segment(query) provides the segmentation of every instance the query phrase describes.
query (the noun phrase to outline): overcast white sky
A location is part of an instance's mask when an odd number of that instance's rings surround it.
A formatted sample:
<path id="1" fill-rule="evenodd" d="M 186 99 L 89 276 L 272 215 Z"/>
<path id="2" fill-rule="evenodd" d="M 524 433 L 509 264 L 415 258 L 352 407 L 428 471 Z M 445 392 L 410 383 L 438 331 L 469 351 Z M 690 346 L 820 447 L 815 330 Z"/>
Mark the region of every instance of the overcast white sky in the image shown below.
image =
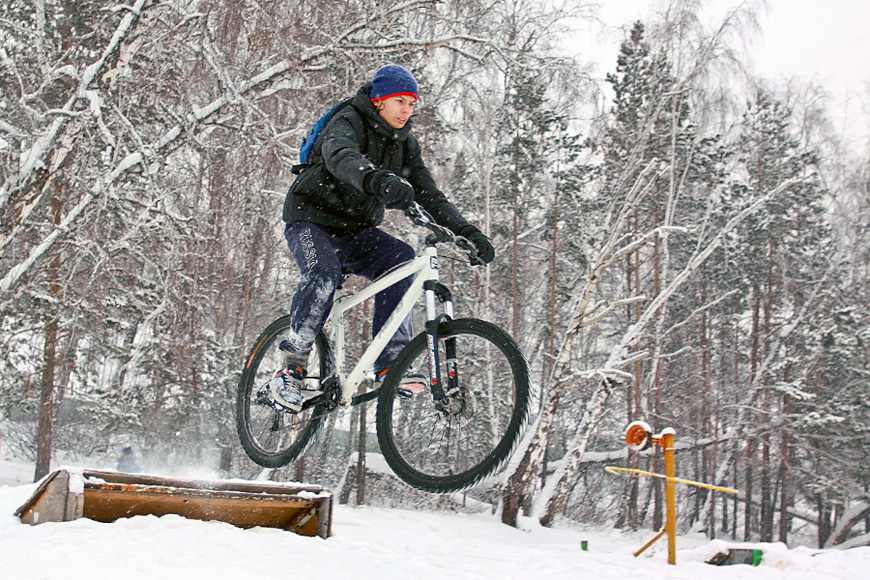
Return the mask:
<path id="1" fill-rule="evenodd" d="M 865 137 L 870 131 L 870 21 L 870 0 L 767 0 L 767 9 L 760 13 L 761 34 L 746 50 L 758 74 L 775 81 L 797 76 L 822 84 L 832 95 L 831 113 L 840 127 Z M 662 5 L 662 0 L 599 0 L 600 8 L 599 15 L 607 28 L 593 40 L 593 50 L 610 52 L 600 73 L 612 70 L 622 35 L 619 29 L 638 19 L 648 20 L 651 8 Z M 709 19 L 718 22 L 729 9 L 740 4 L 740 0 L 711 0 Z"/>

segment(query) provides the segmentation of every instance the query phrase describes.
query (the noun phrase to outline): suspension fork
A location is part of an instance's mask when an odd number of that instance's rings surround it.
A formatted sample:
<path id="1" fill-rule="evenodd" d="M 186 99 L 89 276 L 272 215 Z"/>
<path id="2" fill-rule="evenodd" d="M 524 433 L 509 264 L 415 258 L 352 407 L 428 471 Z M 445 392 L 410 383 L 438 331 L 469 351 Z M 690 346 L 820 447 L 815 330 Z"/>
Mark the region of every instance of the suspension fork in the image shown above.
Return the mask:
<path id="1" fill-rule="evenodd" d="M 440 323 L 445 320 L 452 320 L 454 315 L 452 294 L 448 288 L 439 282 L 430 280 L 424 283 L 424 293 L 427 313 L 426 332 L 430 387 L 433 399 L 437 401 L 443 398 L 448 393 L 454 392 L 458 387 L 458 368 L 456 354 L 456 338 L 450 338 L 445 341 L 445 364 L 447 372 L 446 383 L 446 389 L 439 362 L 440 355 L 438 348 L 439 339 L 438 330 Z M 443 304 L 444 314 L 436 315 L 436 299 Z"/>

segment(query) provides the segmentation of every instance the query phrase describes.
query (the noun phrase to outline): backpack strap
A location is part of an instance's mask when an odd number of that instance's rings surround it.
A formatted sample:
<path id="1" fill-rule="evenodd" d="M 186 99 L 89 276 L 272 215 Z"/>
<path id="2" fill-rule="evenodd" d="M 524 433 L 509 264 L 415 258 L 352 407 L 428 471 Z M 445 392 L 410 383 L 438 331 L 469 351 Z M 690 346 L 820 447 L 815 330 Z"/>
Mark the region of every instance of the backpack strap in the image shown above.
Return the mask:
<path id="1" fill-rule="evenodd" d="M 353 97 L 349 97 L 334 106 L 326 113 L 319 118 L 309 130 L 302 142 L 300 149 L 300 160 L 305 159 L 298 164 L 292 166 L 291 171 L 294 175 L 298 175 L 307 167 L 314 164 L 313 158 L 319 149 L 315 148 L 321 139 L 321 135 L 323 131 L 335 115 L 352 104 Z"/>

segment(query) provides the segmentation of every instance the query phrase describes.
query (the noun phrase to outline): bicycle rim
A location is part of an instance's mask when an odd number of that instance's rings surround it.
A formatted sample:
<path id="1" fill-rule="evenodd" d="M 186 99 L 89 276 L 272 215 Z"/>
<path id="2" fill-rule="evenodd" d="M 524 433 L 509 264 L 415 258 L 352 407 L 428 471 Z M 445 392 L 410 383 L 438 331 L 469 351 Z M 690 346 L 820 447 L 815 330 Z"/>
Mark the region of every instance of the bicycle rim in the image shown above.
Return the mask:
<path id="1" fill-rule="evenodd" d="M 275 407 L 268 395 L 268 384 L 278 369 L 283 367 L 286 354 L 278 349 L 281 340 L 287 337 L 290 327 L 290 317 L 285 316 L 272 323 L 260 336 L 248 357 L 238 388 L 236 410 L 237 431 L 245 452 L 255 463 L 268 468 L 276 468 L 288 464 L 301 454 L 312 441 L 323 421 L 325 412 L 323 405 L 316 405 L 296 413 L 285 412 Z M 319 395 L 320 379 L 330 375 L 331 361 L 328 344 L 323 335 L 319 333 L 309 360 L 308 373 L 311 378 L 305 382 L 311 390 L 303 392 L 307 398 Z"/>
<path id="2" fill-rule="evenodd" d="M 492 324 L 474 319 L 463 319 L 439 324 L 438 357 L 442 380 L 448 376 L 447 344 L 452 340 L 456 350 L 456 381 L 446 409 L 437 405 L 428 390 L 409 397 L 400 395 L 398 380 L 406 371 L 416 371 L 428 377 L 428 353 L 425 333 L 417 337 L 397 357 L 381 390 L 377 413 L 378 438 L 386 460 L 398 476 L 411 485 L 432 492 L 451 492 L 471 486 L 495 472 L 509 456 L 519 439 L 529 406 L 529 381 L 526 361 L 518 347 L 508 334 Z"/>

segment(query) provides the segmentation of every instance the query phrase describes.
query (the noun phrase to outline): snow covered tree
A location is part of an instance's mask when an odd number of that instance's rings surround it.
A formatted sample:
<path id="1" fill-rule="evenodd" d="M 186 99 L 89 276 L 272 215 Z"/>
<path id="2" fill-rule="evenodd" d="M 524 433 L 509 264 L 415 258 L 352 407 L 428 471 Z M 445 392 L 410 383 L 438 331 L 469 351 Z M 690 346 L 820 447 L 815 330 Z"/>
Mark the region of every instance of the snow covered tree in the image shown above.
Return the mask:
<path id="1" fill-rule="evenodd" d="M 773 413 L 781 409 L 773 383 L 790 384 L 809 369 L 785 363 L 785 352 L 776 352 L 777 348 L 792 350 L 800 345 L 793 335 L 786 345 L 777 345 L 776 335 L 782 336 L 781 327 L 795 324 L 795 314 L 806 308 L 820 308 L 822 303 L 808 304 L 826 281 L 825 272 L 832 249 L 829 229 L 823 219 L 822 197 L 824 192 L 816 180 L 809 179 L 797 184 L 767 206 L 766 211 L 755 214 L 740 230 L 742 245 L 732 255 L 751 315 L 751 335 L 746 339 L 749 346 L 749 367 L 746 377 L 752 396 L 751 402 L 744 394 L 741 400 L 759 407 L 762 415 L 754 419 L 768 426 L 747 434 L 748 442 L 758 441 L 760 458 L 747 463 L 747 470 L 753 463 L 759 466 L 760 518 L 757 522 L 761 538 L 771 540 L 773 536 L 774 504 L 773 479 L 775 475 L 773 442 L 774 428 Z M 755 199 L 783 180 L 808 175 L 814 170 L 815 157 L 801 146 L 790 127 L 791 113 L 782 103 L 760 90 L 744 117 L 738 142 L 739 158 L 745 177 L 743 184 L 730 189 L 725 201 L 729 207 Z M 754 522 L 747 517 L 745 533 L 750 535 Z M 748 471 L 747 486 L 752 483 L 753 475 Z"/>

